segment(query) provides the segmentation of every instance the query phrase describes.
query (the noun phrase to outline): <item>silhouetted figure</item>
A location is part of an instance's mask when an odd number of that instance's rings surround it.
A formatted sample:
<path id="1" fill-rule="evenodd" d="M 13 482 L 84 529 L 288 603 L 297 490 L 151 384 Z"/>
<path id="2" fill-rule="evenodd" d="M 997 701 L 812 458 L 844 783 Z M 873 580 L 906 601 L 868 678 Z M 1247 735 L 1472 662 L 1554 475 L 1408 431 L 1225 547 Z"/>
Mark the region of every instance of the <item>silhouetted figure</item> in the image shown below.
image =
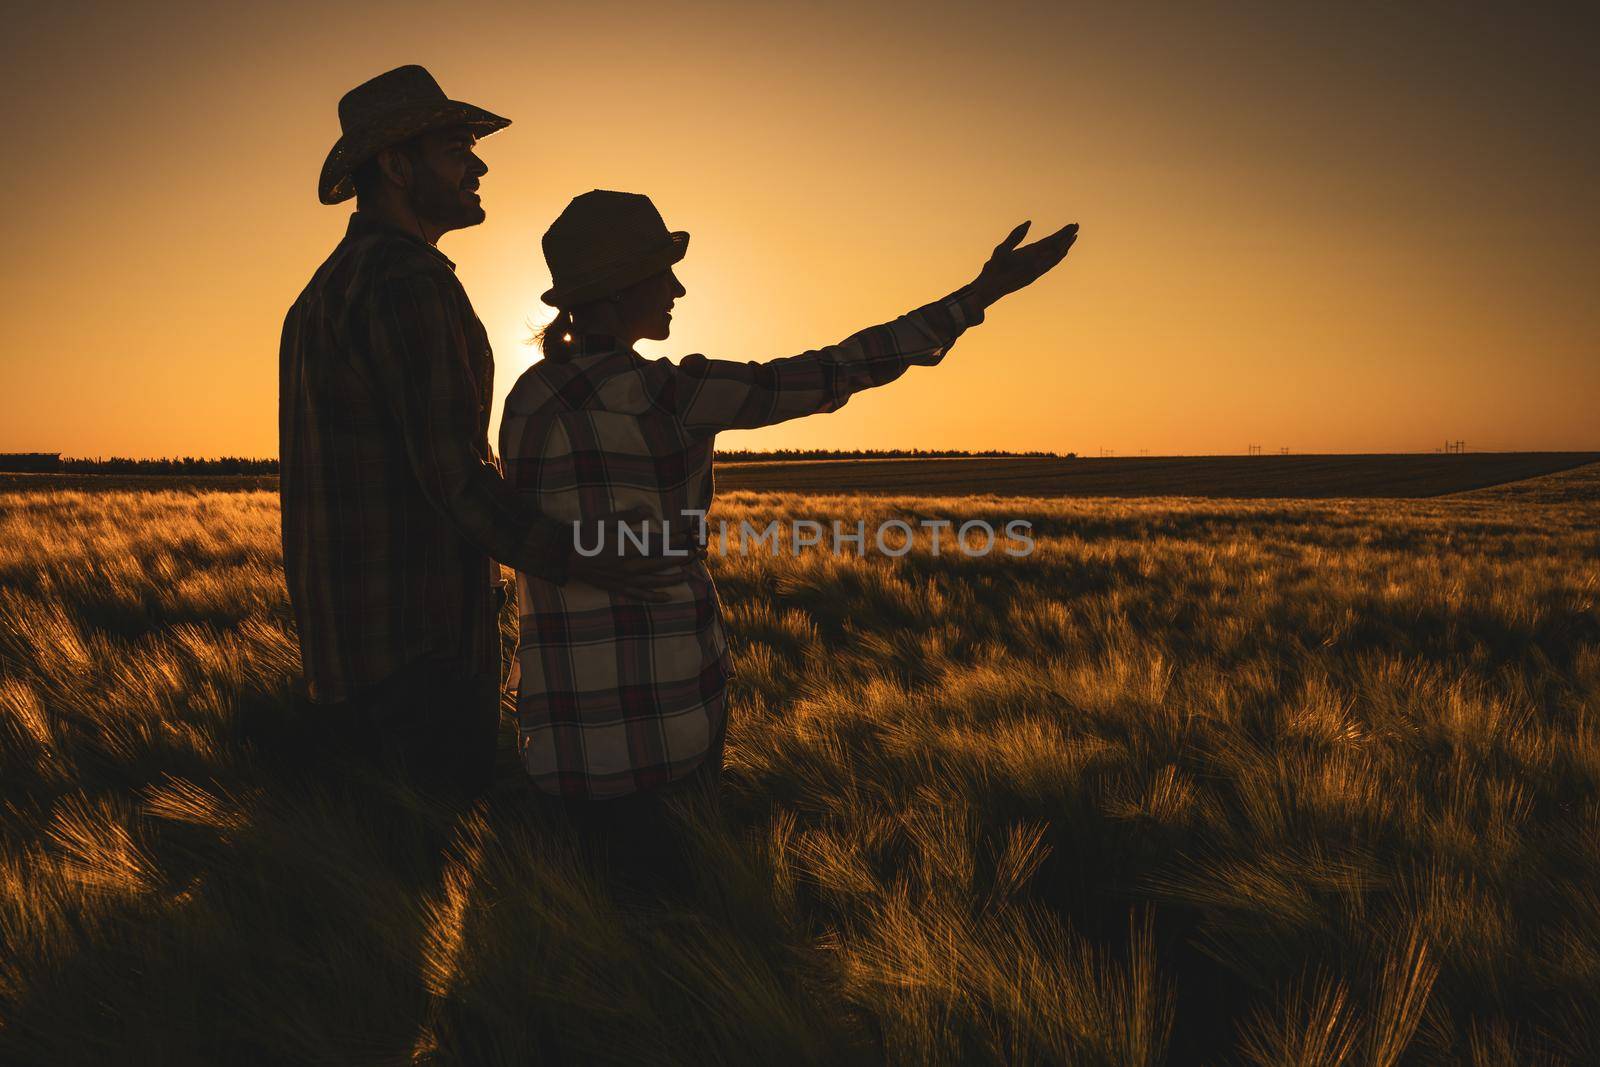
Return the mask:
<path id="1" fill-rule="evenodd" d="M 542 298 L 559 312 L 542 336 L 545 359 L 523 374 L 507 399 L 500 450 L 510 483 L 535 498 L 544 514 L 579 523 L 592 547 L 606 512 L 622 505 L 644 505 L 654 520 L 678 527 L 711 507 L 713 445 L 718 430 L 755 428 L 841 407 L 854 392 L 892 382 L 913 365 L 934 365 L 995 300 L 1032 282 L 1060 261 L 1076 238 L 1076 224 L 1021 249 L 1026 222 L 1000 243 L 974 282 L 886 324 L 864 330 L 835 345 L 767 363 L 722 361 L 691 354 L 680 362 L 644 359 L 631 349 L 637 340 L 668 338 L 674 301 L 686 293 L 671 267 L 685 255 L 690 235 L 669 230 L 649 199 L 643 195 L 597 190 L 575 198 L 545 234 L 542 244 L 554 284 Z M 673 864 L 673 844 L 662 829 L 662 802 L 675 792 L 691 791 L 716 804 L 727 723 L 726 686 L 730 665 L 720 606 L 706 565 L 697 558 L 682 579 L 650 601 L 627 603 L 578 579 L 559 585 L 535 571 L 519 571 L 519 749 L 537 789 L 560 799 L 569 816 L 612 843 L 614 860 L 649 871 Z"/>
<path id="2" fill-rule="evenodd" d="M 484 789 L 492 772 L 499 708 L 500 668 L 498 609 L 505 599 L 497 559 L 553 584 L 581 574 L 586 584 L 623 592 L 681 578 L 682 561 L 576 557 L 568 527 L 544 518 L 503 481 L 487 441 L 494 365 L 487 336 L 438 241 L 444 233 L 484 221 L 478 186 L 487 168 L 473 150 L 478 139 L 507 127 L 509 120 L 449 98 L 420 66 L 404 66 L 372 79 L 343 96 L 338 109 L 342 133 L 323 166 L 317 195 L 327 205 L 358 199 L 345 236 L 308 284 L 286 316 L 280 350 L 280 454 L 284 565 L 301 644 L 306 717 L 320 733 L 305 742 L 368 757 L 395 757 L 422 787 L 470 796 Z"/>

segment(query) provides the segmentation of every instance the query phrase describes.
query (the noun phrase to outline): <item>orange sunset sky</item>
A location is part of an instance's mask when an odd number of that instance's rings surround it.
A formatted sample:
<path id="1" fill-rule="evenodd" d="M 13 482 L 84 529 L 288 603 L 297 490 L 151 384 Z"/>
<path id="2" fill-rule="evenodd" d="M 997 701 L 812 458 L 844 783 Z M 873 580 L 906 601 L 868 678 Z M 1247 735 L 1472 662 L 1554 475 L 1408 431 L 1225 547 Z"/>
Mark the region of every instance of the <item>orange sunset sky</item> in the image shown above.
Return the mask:
<path id="1" fill-rule="evenodd" d="M 0 450 L 59 450 L 72 455 L 277 455 L 277 344 L 284 311 L 343 232 L 350 206 L 321 207 L 314 188 L 344 90 L 402 62 L 426 64 L 450 94 L 510 117 L 515 125 L 483 142 L 485 225 L 443 238 L 496 349 L 500 397 L 535 354 L 520 342 L 547 313 L 539 235 L 572 195 L 597 187 L 650 193 L 671 226 L 693 233 L 672 340 L 640 345 L 645 354 L 761 359 L 793 354 L 894 316 L 967 282 L 1013 223 L 1031 217 L 1037 235 L 1078 220 L 1082 237 L 1059 271 L 998 306 L 946 359 L 827 416 L 719 438 L 723 447 L 939 447 L 1174 452 L 1433 450 L 1448 438 L 1491 449 L 1600 449 L 1600 196 L 1600 90 L 1592 10 L 1400 5 L 727 4 L 371 4 L 11 5 L 3 34 L 4 234 L 0 319 Z"/>

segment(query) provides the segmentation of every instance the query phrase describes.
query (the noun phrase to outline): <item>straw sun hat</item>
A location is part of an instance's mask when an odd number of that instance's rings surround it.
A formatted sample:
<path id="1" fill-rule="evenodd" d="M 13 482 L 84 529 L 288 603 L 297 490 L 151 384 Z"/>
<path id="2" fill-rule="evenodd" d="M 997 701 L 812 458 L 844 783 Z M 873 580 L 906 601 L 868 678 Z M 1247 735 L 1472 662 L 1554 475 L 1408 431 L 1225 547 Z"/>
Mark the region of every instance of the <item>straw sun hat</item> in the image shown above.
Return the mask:
<path id="1" fill-rule="evenodd" d="M 342 134 L 327 156 L 318 184 L 319 199 L 325 204 L 337 204 L 356 194 L 351 176 L 362 164 L 381 151 L 430 130 L 465 125 L 479 138 L 507 127 L 511 121 L 473 105 L 449 99 L 430 73 L 419 65 L 405 65 L 378 76 L 349 91 L 339 100 L 338 111 Z"/>
<path id="2" fill-rule="evenodd" d="M 545 303 L 566 310 L 609 295 L 664 270 L 685 258 L 690 234 L 682 231 L 669 231 L 649 197 L 639 194 L 595 189 L 574 198 L 543 236 L 542 244 L 553 285 L 541 298 Z"/>

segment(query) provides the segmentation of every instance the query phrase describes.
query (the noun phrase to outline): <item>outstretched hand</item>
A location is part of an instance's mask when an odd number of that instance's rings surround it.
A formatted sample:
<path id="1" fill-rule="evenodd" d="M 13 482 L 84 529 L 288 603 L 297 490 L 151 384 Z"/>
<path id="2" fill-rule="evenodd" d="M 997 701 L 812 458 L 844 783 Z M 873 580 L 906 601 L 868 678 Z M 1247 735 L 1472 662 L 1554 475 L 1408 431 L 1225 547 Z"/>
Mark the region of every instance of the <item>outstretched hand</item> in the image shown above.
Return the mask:
<path id="1" fill-rule="evenodd" d="M 603 551 L 593 556 L 585 556 L 574 550 L 569 557 L 568 571 L 571 578 L 620 595 L 649 602 L 666 602 L 669 598 L 665 590 L 684 581 L 693 562 L 706 556 L 706 547 L 688 539 L 670 546 L 674 555 L 665 555 L 668 545 L 651 544 L 652 554 L 626 554 L 617 534 L 617 523 L 630 525 L 651 518 L 648 508 L 639 506 L 610 512 L 598 518 L 606 531 Z"/>
<path id="2" fill-rule="evenodd" d="M 1018 246 L 1032 223 L 1025 221 L 1014 229 L 995 249 L 971 287 L 987 307 L 1003 297 L 1032 283 L 1059 263 L 1075 241 L 1078 233 L 1078 223 L 1071 223 L 1047 237 L 1026 246 Z"/>

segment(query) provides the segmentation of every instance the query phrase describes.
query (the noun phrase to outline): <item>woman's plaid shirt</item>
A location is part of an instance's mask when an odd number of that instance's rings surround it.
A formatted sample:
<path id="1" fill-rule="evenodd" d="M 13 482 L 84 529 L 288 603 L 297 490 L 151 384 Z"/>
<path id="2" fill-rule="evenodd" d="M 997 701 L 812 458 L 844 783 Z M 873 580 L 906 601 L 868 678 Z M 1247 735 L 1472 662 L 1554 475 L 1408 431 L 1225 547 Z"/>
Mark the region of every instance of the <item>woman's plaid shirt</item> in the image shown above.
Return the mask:
<path id="1" fill-rule="evenodd" d="M 507 479 L 548 517 L 582 525 L 584 548 L 592 548 L 599 515 L 640 505 L 679 533 L 711 505 L 713 443 L 718 430 L 755 428 L 839 408 L 857 391 L 891 382 L 913 365 L 936 365 L 964 329 L 982 321 L 983 306 L 966 288 L 890 322 L 864 330 L 835 345 L 766 363 L 722 361 L 691 354 L 680 362 L 648 360 L 604 337 L 581 337 L 573 357 L 539 362 L 522 375 L 506 401 L 500 449 Z M 703 761 L 725 714 L 725 688 L 731 665 L 717 593 L 705 564 L 697 560 L 665 603 L 622 598 L 573 579 L 561 584 L 519 570 L 519 747 L 525 767 L 541 792 L 572 797 L 604 798 L 624 795 L 681 778 Z"/>

